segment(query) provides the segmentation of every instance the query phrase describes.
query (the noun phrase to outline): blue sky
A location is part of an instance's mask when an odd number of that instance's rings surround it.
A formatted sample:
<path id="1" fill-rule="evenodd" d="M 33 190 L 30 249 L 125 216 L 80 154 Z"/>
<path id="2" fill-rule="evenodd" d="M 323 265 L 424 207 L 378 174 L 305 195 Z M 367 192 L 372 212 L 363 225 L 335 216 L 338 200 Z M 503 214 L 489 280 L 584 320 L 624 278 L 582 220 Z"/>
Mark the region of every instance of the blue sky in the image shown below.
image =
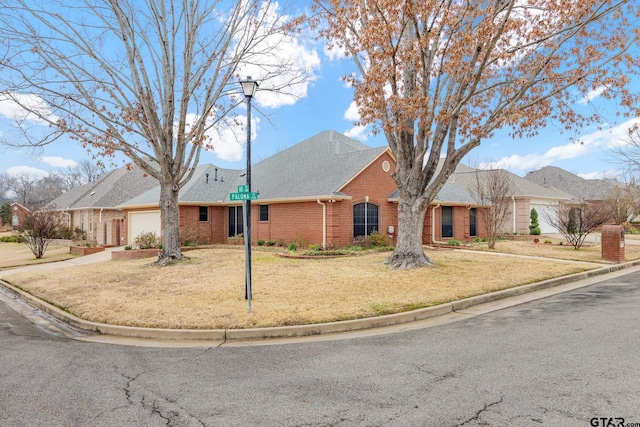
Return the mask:
<path id="1" fill-rule="evenodd" d="M 254 135 L 252 143 L 252 158 L 254 163 L 325 130 L 333 129 L 373 147 L 387 145 L 383 135 L 371 135 L 368 130 L 355 128 L 353 122 L 357 117 L 352 100 L 353 92 L 339 78 L 354 71 L 350 61 L 325 51 L 324 46 L 315 40 L 309 39 L 284 48 L 297 57 L 301 63 L 313 70 L 314 79 L 298 87 L 298 97 L 293 104 L 290 99 L 282 103 L 267 92 L 259 92 L 254 99 Z M 596 126 L 567 134 L 562 134 L 552 122 L 534 138 L 514 139 L 508 135 L 508 130 L 501 130 L 472 152 L 463 162 L 472 166 L 491 160 L 521 176 L 547 165 L 557 166 L 587 178 L 614 177 L 619 174 L 620 166 L 614 162 L 611 147 L 621 143 L 631 122 L 615 116 L 619 109 L 615 103 L 601 99 L 595 92 L 590 99 L 590 105 L 585 101 L 576 105 L 575 109 L 596 108 L 603 119 L 600 129 Z M 25 173 L 35 176 L 42 176 L 50 172 L 62 169 L 88 157 L 87 152 L 71 140 L 59 140 L 46 147 L 38 157 L 26 150 L 0 147 L 0 171 L 15 175 Z M 244 138 L 230 138 L 223 133 L 216 150 L 202 156 L 201 163 L 212 163 L 222 167 L 243 169 L 246 161 L 244 155 Z M 12 106 L 0 100 L 0 133 L 5 136 L 13 134 L 9 118 L 13 113 Z M 238 111 L 241 121 L 246 111 L 241 107 Z M 247 75 L 251 70 L 243 70 Z"/>

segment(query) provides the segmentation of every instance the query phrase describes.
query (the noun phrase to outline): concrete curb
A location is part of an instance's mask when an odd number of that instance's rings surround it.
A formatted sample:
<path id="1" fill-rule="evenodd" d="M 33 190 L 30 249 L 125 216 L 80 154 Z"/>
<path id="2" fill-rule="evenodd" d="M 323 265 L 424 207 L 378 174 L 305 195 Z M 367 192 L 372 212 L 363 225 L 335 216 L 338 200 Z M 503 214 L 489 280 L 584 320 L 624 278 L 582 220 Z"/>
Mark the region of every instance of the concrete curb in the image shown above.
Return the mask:
<path id="1" fill-rule="evenodd" d="M 525 294 L 605 274 L 640 265 L 640 260 L 603 267 L 588 271 L 546 280 L 464 299 L 431 307 L 400 313 L 368 318 L 307 325 L 261 328 L 239 329 L 168 329 L 119 326 L 93 322 L 79 318 L 18 288 L 0 280 L 0 286 L 25 302 L 82 331 L 121 337 L 173 341 L 237 341 L 282 338 L 304 337 L 357 331 L 378 328 L 419 321 L 467 309 L 474 306 Z"/>

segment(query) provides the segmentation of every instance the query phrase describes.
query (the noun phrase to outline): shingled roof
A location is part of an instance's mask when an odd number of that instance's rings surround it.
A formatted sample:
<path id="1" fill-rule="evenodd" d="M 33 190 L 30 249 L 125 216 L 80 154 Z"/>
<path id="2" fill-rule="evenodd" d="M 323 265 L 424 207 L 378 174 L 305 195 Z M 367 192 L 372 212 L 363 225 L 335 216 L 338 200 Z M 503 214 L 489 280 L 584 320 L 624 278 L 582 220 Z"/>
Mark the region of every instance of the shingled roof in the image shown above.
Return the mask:
<path id="1" fill-rule="evenodd" d="M 563 169 L 552 166 L 547 166 L 538 170 L 529 172 L 525 177 L 526 180 L 533 182 L 546 188 L 554 187 L 565 192 L 570 194 L 574 199 L 583 200 L 605 200 L 613 193 L 616 187 L 621 188 L 623 185 L 617 181 L 609 179 L 604 180 L 600 179 L 584 179 Z"/>
<path id="2" fill-rule="evenodd" d="M 385 147 L 372 148 L 349 138 L 335 131 L 324 131 L 268 158 L 252 165 L 252 191 L 258 192 L 261 201 L 266 201 L 323 197 L 342 197 L 341 188 L 389 148 Z M 193 205 L 219 203 L 230 203 L 229 194 L 237 191 L 237 187 L 245 183 L 244 170 L 222 169 L 210 164 L 205 164 L 197 167 L 191 180 L 180 190 L 179 203 Z M 119 205 L 123 208 L 158 206 L 160 191 L 159 186 Z M 219 180 L 215 181 L 216 171 Z M 206 174 L 210 174 L 207 182 Z"/>
<path id="3" fill-rule="evenodd" d="M 511 186 L 511 190 L 507 197 L 524 197 L 542 199 L 569 200 L 573 195 L 559 189 L 551 187 L 545 187 L 503 169 L 509 179 Z M 450 181 L 459 185 L 465 188 L 473 194 L 477 185 L 476 173 L 481 175 L 490 173 L 490 170 L 477 170 L 461 164 L 450 178 Z"/>
<path id="4" fill-rule="evenodd" d="M 94 181 L 71 189 L 52 201 L 47 207 L 55 209 L 74 210 L 112 208 L 158 185 L 157 180 L 147 174 L 135 165 L 128 165 L 112 171 Z"/>

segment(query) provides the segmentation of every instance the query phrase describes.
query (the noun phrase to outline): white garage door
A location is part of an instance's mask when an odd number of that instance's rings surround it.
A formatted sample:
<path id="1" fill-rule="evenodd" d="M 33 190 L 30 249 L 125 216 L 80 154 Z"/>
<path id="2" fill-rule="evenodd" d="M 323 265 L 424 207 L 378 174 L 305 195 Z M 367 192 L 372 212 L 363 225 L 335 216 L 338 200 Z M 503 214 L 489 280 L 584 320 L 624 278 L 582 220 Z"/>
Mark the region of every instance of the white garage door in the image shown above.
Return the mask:
<path id="1" fill-rule="evenodd" d="M 137 236 L 144 232 L 155 232 L 159 238 L 161 235 L 161 227 L 160 210 L 156 211 L 130 212 L 128 216 L 128 240 L 129 244 L 133 243 Z"/>
<path id="2" fill-rule="evenodd" d="M 556 210 L 556 204 L 540 203 L 536 203 L 533 201 L 531 201 L 530 208 L 535 208 L 538 214 L 538 220 L 540 229 L 542 234 L 553 234 L 558 232 L 546 219 L 545 212 L 548 215 L 555 215 L 557 211 Z"/>

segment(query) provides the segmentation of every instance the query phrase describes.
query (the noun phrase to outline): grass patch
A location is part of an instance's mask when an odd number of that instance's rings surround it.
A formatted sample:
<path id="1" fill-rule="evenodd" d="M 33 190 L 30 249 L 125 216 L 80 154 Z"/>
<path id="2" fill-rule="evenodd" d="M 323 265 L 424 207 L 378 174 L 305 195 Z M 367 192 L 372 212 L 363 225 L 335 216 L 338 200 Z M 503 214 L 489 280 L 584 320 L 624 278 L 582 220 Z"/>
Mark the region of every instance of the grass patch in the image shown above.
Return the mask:
<path id="1" fill-rule="evenodd" d="M 167 328 L 243 328 L 309 324 L 395 313 L 438 304 L 586 270 L 594 266 L 546 260 L 499 257 L 481 252 L 429 251 L 428 255 L 436 262 L 436 267 L 396 271 L 390 269 L 383 263 L 389 253 L 372 253 L 356 256 L 325 259 L 322 263 L 301 259 L 281 258 L 272 251 L 253 250 L 253 313 L 247 313 L 247 303 L 244 298 L 244 252 L 235 249 L 210 248 L 189 251 L 189 259 L 164 268 L 151 265 L 149 260 L 121 260 L 56 270 L 55 274 L 32 272 L 9 275 L 5 280 L 86 320 L 120 325 Z"/>

